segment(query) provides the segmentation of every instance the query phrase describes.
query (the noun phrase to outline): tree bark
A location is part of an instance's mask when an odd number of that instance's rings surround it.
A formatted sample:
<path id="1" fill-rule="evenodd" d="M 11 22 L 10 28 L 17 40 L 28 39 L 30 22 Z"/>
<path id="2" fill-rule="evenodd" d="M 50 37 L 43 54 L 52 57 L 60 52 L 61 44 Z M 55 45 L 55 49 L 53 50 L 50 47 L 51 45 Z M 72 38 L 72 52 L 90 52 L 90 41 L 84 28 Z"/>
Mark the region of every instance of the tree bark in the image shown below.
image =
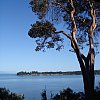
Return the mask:
<path id="1" fill-rule="evenodd" d="M 96 20 L 95 10 L 93 8 L 93 3 L 92 5 L 90 1 L 89 0 L 90 10 L 90 14 L 92 21 L 92 22 L 90 26 L 89 33 L 88 31 L 89 45 L 89 51 L 87 57 L 86 57 L 82 54 L 81 53 L 79 48 L 78 45 L 76 37 L 76 25 L 74 17 L 75 10 L 73 2 L 73 0 L 69 0 L 69 2 L 72 8 L 71 14 L 72 26 L 72 36 L 71 45 L 75 52 L 77 57 L 78 61 L 79 62 L 82 73 L 84 85 L 84 89 L 86 100 L 94 100 L 94 83 L 95 79 L 94 72 L 94 65 L 95 53 L 94 49 L 93 40 L 94 29 L 96 28 L 96 24 L 95 20 Z"/>
<path id="2" fill-rule="evenodd" d="M 94 56 L 94 54 L 91 53 L 91 54 L 89 54 L 90 57 L 89 58 L 87 57 L 84 59 L 84 63 L 85 63 L 85 70 L 84 73 L 87 73 L 84 75 L 84 74 L 82 74 L 83 75 L 83 80 L 84 80 L 84 90 L 85 90 L 85 97 L 86 97 L 86 100 L 94 100 L 94 80 L 96 79 L 94 78 L 94 63 L 91 63 L 91 60 L 94 60 L 94 58 L 91 58 L 91 55 Z M 93 51 L 94 52 L 94 51 Z M 81 57 L 82 57 L 82 56 Z M 83 58 L 82 58 L 83 59 Z"/>

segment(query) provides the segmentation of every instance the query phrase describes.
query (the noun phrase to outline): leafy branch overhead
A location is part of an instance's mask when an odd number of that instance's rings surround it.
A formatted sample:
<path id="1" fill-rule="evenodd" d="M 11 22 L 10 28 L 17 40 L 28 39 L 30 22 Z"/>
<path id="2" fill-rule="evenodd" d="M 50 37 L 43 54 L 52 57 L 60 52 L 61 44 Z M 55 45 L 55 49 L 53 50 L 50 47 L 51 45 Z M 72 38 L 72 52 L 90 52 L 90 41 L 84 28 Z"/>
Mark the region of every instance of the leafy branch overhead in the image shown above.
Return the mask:
<path id="1" fill-rule="evenodd" d="M 45 23 L 44 21 L 42 22 L 37 21 L 35 24 L 31 25 L 31 29 L 29 30 L 28 35 L 32 38 L 36 38 L 37 48 L 36 46 L 36 51 L 43 50 L 45 50 L 45 47 L 50 48 L 54 48 L 55 45 L 56 47 L 56 49 L 59 50 L 62 48 L 62 44 L 63 40 L 60 36 L 60 35 L 56 33 L 56 28 L 53 26 L 54 25 L 47 21 Z"/>
<path id="2" fill-rule="evenodd" d="M 57 50 L 59 50 L 63 47 L 62 44 L 63 40 L 60 35 L 59 33 L 61 33 L 66 32 L 63 30 L 60 31 L 64 31 L 62 32 L 58 32 L 52 23 L 56 22 L 61 23 L 65 23 L 66 25 L 66 29 L 70 31 L 69 36 L 72 37 L 72 32 L 73 26 L 71 17 L 71 13 L 75 7 L 75 9 L 74 18 L 76 26 L 76 37 L 78 45 L 78 46 L 82 48 L 89 44 L 88 34 L 89 32 L 90 26 L 92 22 L 92 18 L 90 16 L 90 6 L 92 6 L 93 6 L 94 3 L 94 8 L 96 9 L 96 20 L 97 26 L 95 30 L 94 31 L 94 46 L 97 47 L 98 45 L 98 39 L 97 39 L 99 35 L 98 33 L 100 32 L 100 10 L 99 12 L 100 7 L 100 3 L 95 2 L 94 0 L 90 0 L 91 5 L 90 5 L 89 4 L 88 0 L 73 0 L 73 6 L 70 1 L 71 0 L 31 0 L 30 4 L 33 12 L 37 15 L 38 15 L 38 18 L 42 21 L 38 22 L 34 23 L 36 24 L 31 25 L 31 28 L 28 33 L 30 37 L 35 38 L 37 38 L 36 42 L 37 44 L 36 51 L 43 50 L 46 48 L 44 47 L 50 48 L 54 48 L 56 45 Z M 46 21 L 47 20 L 49 21 Z"/>
<path id="3" fill-rule="evenodd" d="M 57 50 L 59 50 L 63 47 L 62 42 L 63 44 L 63 39 L 62 39 L 60 34 L 62 34 L 66 36 L 70 41 L 72 49 L 72 51 L 74 51 L 77 57 L 79 63 L 83 78 L 85 95 L 86 100 L 94 100 L 94 84 L 95 80 L 94 71 L 95 53 L 95 51 L 94 47 L 98 47 L 98 40 L 100 29 L 100 2 L 96 2 L 96 0 L 32 0 L 30 3 L 33 12 L 38 15 L 38 16 L 41 21 L 34 24 L 32 26 L 28 33 L 30 37 L 35 38 L 36 38 L 37 48 L 36 46 L 36 51 L 42 50 L 46 50 L 44 49 L 45 47 L 50 48 L 54 48 L 56 45 Z M 54 22 L 62 23 L 62 26 L 64 22 L 69 33 L 66 33 L 66 30 L 62 30 L 58 31 L 56 29 L 52 23 L 56 23 Z M 87 46 L 88 46 L 88 52 L 86 56 L 81 52 L 81 48 L 82 49 Z"/>

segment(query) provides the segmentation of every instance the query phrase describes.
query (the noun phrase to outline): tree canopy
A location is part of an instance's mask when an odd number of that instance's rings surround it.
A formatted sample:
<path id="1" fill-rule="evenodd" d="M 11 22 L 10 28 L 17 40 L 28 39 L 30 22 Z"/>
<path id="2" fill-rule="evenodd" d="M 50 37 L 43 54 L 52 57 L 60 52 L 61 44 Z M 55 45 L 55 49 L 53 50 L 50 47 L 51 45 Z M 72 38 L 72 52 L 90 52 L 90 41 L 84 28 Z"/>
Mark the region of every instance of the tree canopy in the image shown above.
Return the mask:
<path id="1" fill-rule="evenodd" d="M 95 79 L 94 72 L 95 52 L 96 51 L 94 48 L 94 47 L 98 47 L 98 40 L 100 29 L 100 3 L 95 0 L 32 0 L 30 3 L 33 12 L 36 13 L 41 21 L 36 22 L 35 24 L 31 25 L 31 28 L 28 33 L 30 37 L 35 38 L 36 38 L 37 48 L 36 46 L 36 51 L 43 50 L 46 48 L 44 47 L 50 48 L 54 48 L 56 45 L 57 50 L 60 50 L 63 46 L 63 39 L 60 34 L 64 34 L 70 41 L 72 49 L 76 54 L 80 67 L 83 77 L 84 87 L 86 100 L 94 100 L 94 83 Z M 68 29 L 69 31 L 69 33 L 68 34 L 66 30 L 63 30 L 57 31 L 56 27 L 54 25 L 55 22 L 64 23 L 65 23 L 67 31 Z M 80 49 L 82 49 L 87 46 L 89 47 L 88 52 L 86 57 L 83 53 L 82 53 Z"/>
<path id="2" fill-rule="evenodd" d="M 37 48 L 36 46 L 36 51 L 43 50 L 46 48 L 44 47 L 50 48 L 54 48 L 56 45 L 56 49 L 59 50 L 63 47 L 63 40 L 60 35 L 59 33 L 64 33 L 62 34 L 66 35 L 64 30 L 58 31 L 57 32 L 56 28 L 53 23 L 57 22 L 60 23 L 65 23 L 66 25 L 66 29 L 70 31 L 71 32 L 67 34 L 68 39 L 69 38 L 73 35 L 71 33 L 74 25 L 72 23 L 71 15 L 71 11 L 72 11 L 74 7 L 75 9 L 74 17 L 77 30 L 76 31 L 77 34 L 76 35 L 78 46 L 82 49 L 89 44 L 88 33 L 90 31 L 88 31 L 92 22 L 92 18 L 90 14 L 90 10 L 89 9 L 93 6 L 96 11 L 96 21 L 97 25 L 93 35 L 94 35 L 94 46 L 97 47 L 98 45 L 98 38 L 100 30 L 100 3 L 98 3 L 93 0 L 73 0 L 73 3 L 70 3 L 69 0 L 31 0 L 30 4 L 32 8 L 32 10 L 38 17 L 41 21 L 38 21 L 32 25 L 31 24 L 31 28 L 28 33 L 30 37 L 35 38 L 36 38 Z"/>

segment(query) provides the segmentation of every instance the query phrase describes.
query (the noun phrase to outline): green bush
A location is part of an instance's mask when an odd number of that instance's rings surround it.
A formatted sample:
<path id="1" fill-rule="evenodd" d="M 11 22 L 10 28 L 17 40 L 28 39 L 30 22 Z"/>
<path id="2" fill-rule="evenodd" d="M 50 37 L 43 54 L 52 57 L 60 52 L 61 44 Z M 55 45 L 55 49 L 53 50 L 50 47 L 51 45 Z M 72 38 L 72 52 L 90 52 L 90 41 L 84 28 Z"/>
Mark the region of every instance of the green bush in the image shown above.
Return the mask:
<path id="1" fill-rule="evenodd" d="M 24 99 L 24 95 L 19 95 L 15 93 L 10 92 L 8 89 L 4 88 L 0 88 L 0 100 L 23 100 Z"/>
<path id="2" fill-rule="evenodd" d="M 51 96 L 50 100 L 87 100 L 85 98 L 85 94 L 82 92 L 76 92 L 78 93 L 74 92 L 73 91 L 73 90 L 69 88 L 68 88 L 66 89 L 65 89 L 61 91 L 55 95 L 53 96 L 52 94 L 52 98 Z M 97 91 L 97 88 L 94 93 L 94 97 L 93 100 L 100 100 L 100 87 Z M 41 95 L 42 96 L 42 100 L 49 100 L 47 99 L 46 90 L 44 90 Z"/>

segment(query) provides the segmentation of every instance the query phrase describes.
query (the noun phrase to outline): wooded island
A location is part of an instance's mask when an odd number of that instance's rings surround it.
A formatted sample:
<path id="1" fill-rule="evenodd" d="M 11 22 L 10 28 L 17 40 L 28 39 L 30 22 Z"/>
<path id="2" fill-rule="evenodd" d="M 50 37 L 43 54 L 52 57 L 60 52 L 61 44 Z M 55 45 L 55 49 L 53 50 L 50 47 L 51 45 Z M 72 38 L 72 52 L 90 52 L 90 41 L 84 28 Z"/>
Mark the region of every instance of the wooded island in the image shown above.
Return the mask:
<path id="1" fill-rule="evenodd" d="M 43 76 L 54 75 L 81 75 L 82 74 L 81 71 L 70 71 L 64 72 L 60 71 L 56 72 L 42 72 L 34 71 L 28 72 L 24 71 L 26 72 L 22 71 L 20 72 L 19 72 L 16 74 L 20 76 L 25 75 L 25 76 L 28 75 L 34 76 L 38 76 L 45 75 Z M 95 70 L 95 74 L 98 75 L 100 75 L 100 70 Z"/>

